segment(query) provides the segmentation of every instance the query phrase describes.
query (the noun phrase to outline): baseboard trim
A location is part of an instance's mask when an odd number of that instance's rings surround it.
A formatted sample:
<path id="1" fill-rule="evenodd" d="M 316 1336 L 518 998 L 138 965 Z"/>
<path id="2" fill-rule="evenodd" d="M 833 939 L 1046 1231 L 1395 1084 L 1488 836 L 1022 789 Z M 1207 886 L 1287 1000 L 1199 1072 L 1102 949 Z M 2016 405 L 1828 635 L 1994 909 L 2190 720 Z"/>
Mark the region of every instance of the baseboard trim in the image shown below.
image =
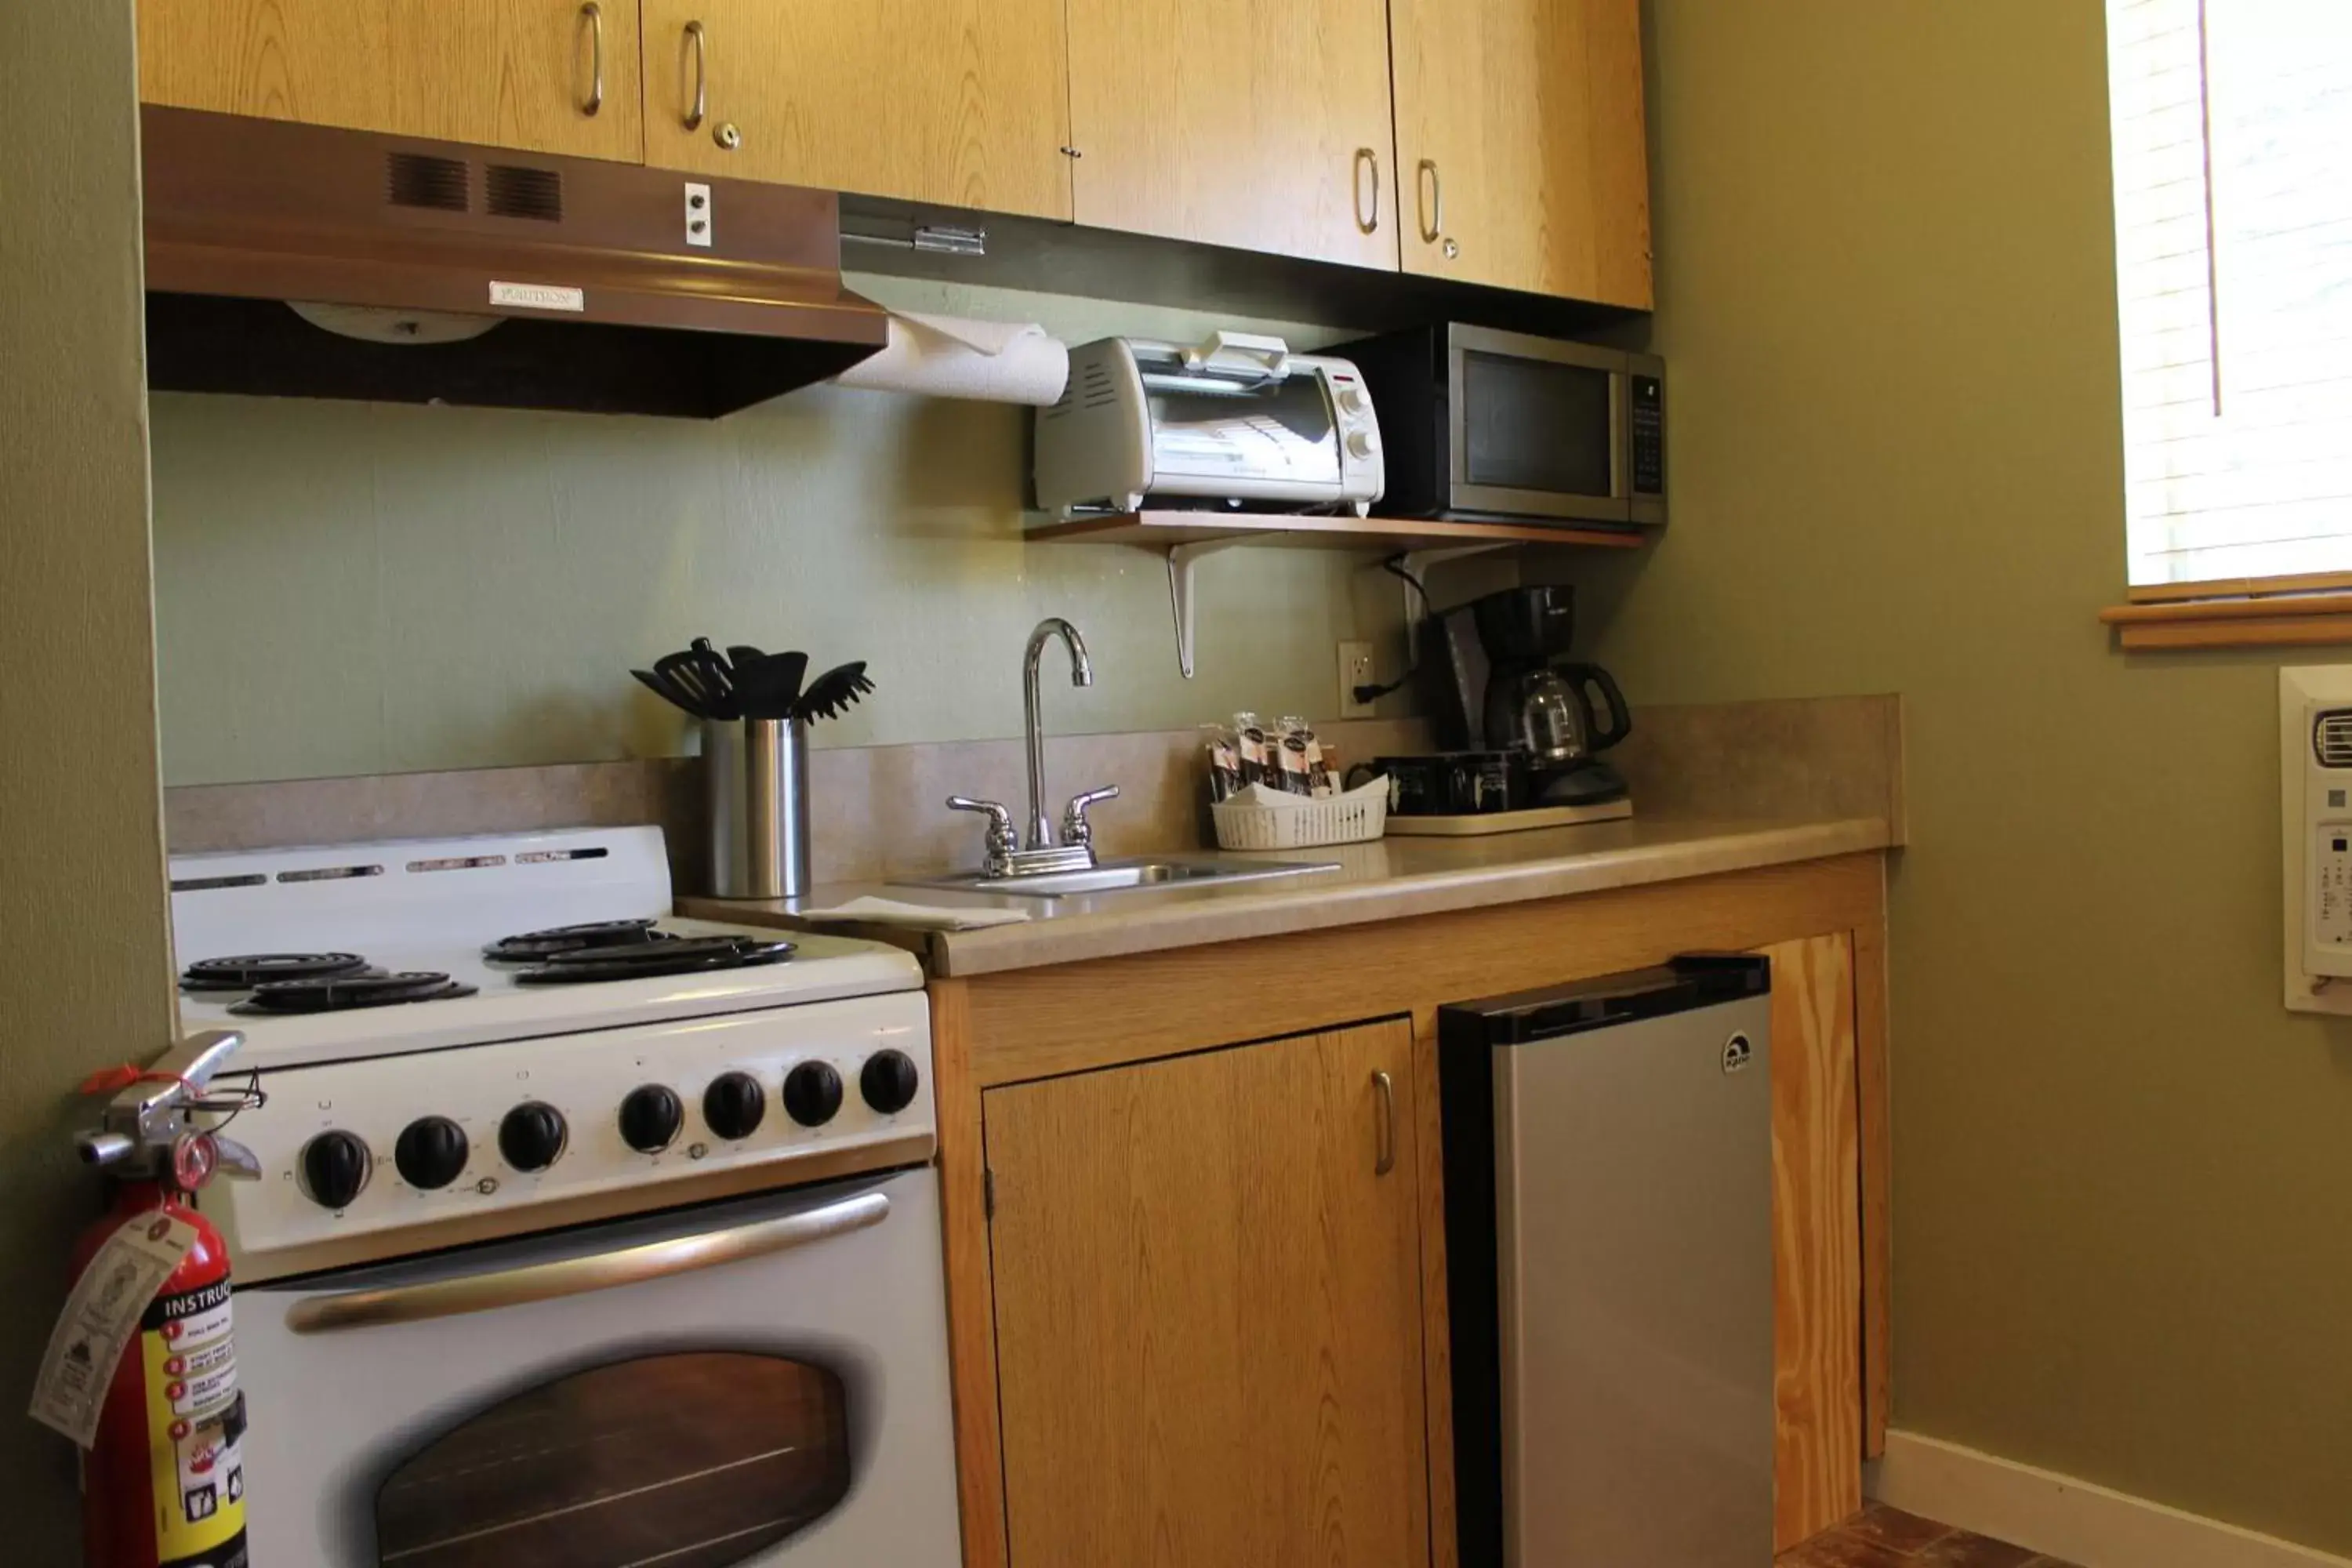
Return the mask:
<path id="1" fill-rule="evenodd" d="M 2093 1568 L 2352 1568 L 2352 1561 L 1932 1437 L 1894 1429 L 1887 1436 L 1885 1457 L 1865 1468 L 1866 1495 L 1889 1505 Z"/>

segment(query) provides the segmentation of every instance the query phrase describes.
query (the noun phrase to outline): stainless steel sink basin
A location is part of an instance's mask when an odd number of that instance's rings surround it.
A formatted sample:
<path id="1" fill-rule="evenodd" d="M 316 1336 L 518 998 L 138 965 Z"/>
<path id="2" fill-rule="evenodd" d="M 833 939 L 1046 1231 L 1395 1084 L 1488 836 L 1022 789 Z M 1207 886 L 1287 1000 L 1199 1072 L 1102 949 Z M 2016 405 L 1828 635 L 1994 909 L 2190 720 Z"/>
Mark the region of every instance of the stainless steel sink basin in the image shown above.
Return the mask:
<path id="1" fill-rule="evenodd" d="M 1045 898 L 1166 888 L 1193 887 L 1290 877 L 1339 869 L 1338 862 L 1273 862 L 1205 856 L 1147 858 L 1103 862 L 1089 869 L 999 878 L 977 871 L 929 879 L 909 879 L 898 885 Z"/>

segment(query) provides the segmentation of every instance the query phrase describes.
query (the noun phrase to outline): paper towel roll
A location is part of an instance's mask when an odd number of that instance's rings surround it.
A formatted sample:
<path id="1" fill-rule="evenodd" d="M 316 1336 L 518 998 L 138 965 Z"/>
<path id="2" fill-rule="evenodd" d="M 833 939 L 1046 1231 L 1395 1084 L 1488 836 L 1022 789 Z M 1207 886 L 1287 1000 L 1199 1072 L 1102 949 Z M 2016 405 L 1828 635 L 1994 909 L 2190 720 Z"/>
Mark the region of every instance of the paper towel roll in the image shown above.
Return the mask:
<path id="1" fill-rule="evenodd" d="M 1035 323 L 1004 323 L 937 315 L 892 313 L 887 344 L 874 355 L 834 378 L 840 385 L 949 397 L 1045 405 L 1059 400 L 1068 377 L 1068 347 Z"/>

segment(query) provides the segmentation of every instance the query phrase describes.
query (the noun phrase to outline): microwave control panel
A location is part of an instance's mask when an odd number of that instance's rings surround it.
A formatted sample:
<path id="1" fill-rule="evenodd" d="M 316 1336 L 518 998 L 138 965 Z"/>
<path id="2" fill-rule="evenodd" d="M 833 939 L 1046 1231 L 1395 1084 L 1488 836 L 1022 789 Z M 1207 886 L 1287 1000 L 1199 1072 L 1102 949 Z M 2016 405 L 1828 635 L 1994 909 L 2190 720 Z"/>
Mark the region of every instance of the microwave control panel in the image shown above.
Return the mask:
<path id="1" fill-rule="evenodd" d="M 1638 373 L 1630 377 L 1633 488 L 1637 494 L 1662 495 L 1665 489 L 1664 461 L 1664 378 Z"/>

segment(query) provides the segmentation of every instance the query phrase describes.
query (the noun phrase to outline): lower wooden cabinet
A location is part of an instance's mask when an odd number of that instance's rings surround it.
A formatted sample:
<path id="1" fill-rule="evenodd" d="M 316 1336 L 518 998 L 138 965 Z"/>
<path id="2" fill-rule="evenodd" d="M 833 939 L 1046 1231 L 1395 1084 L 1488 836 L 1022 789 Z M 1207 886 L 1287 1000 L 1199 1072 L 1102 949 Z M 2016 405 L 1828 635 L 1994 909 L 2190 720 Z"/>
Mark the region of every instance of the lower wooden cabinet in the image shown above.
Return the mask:
<path id="1" fill-rule="evenodd" d="M 1776 1540 L 1785 1547 L 1841 1521 L 1859 1508 L 1862 1462 L 1882 1445 L 1889 1367 L 1885 941 L 1883 862 L 1862 855 L 1675 883 L 1253 941 L 932 981 L 934 1055 L 966 1568 L 1313 1563 L 1318 1568 L 1459 1568 L 1435 1024 L 1441 1005 L 1637 969 L 1685 951 L 1760 951 L 1774 962 L 1772 1073 Z"/>
<path id="2" fill-rule="evenodd" d="M 986 1159 L 994 1197 L 990 1233 L 1009 1557 L 1016 1568 L 1094 1564 L 1317 1564 L 1318 1568 L 1422 1568 L 1430 1551 L 1412 1026 L 1402 1018 L 990 1089 L 982 1098 Z"/>

